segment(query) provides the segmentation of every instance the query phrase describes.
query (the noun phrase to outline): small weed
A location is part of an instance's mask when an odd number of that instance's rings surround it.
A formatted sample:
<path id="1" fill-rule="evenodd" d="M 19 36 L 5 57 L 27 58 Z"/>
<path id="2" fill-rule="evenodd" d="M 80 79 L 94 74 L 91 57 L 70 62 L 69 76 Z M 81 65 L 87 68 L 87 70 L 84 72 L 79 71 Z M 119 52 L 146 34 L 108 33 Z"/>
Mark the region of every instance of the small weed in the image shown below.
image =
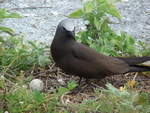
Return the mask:
<path id="1" fill-rule="evenodd" d="M 69 91 L 74 89 L 74 88 L 78 86 L 78 84 L 76 84 L 76 81 L 70 81 L 72 82 L 68 82 L 67 86 L 69 87 L 67 88 L 63 87 L 59 87 L 58 90 L 59 95 L 61 95 Z"/>
<path id="2" fill-rule="evenodd" d="M 77 111 L 83 113 L 90 112 L 94 112 L 111 113 L 115 112 L 120 113 L 146 113 L 150 112 L 149 106 L 150 108 L 150 103 L 148 101 L 148 95 L 145 93 L 140 93 L 136 91 L 131 91 L 126 87 L 119 89 L 116 88 L 110 84 L 105 85 L 107 86 L 108 90 L 104 90 L 94 89 L 96 96 L 96 98 L 94 99 L 86 99 L 80 104 L 73 105 L 79 110 Z"/>

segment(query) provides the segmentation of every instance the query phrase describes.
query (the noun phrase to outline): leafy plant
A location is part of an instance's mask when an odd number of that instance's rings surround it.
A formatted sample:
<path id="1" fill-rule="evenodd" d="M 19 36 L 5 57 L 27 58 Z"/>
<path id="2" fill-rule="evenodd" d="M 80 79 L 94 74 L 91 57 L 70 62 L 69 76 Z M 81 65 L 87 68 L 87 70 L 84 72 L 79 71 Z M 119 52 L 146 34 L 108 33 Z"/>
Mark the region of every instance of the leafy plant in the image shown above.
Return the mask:
<path id="1" fill-rule="evenodd" d="M 49 52 L 49 47 L 41 43 L 40 43 L 33 41 L 27 41 L 27 43 L 24 43 L 23 37 L 24 36 L 20 37 L 12 36 L 7 38 L 7 42 L 2 39 L 1 44 L 2 49 L 0 55 L 0 66 L 1 64 L 3 71 L 4 69 L 6 73 L 8 70 L 9 69 L 14 69 L 14 73 L 15 71 L 18 72 L 20 70 L 27 70 L 33 69 L 35 68 L 31 66 L 44 66 L 47 64 L 45 63 L 50 63 L 50 57 L 48 53 L 47 55 L 46 52 L 50 53 Z M 6 45 L 6 43 L 9 43 L 9 45 Z"/>
<path id="2" fill-rule="evenodd" d="M 70 81 L 72 82 L 68 82 L 67 86 L 69 87 L 67 88 L 63 87 L 59 87 L 58 90 L 59 95 L 61 95 L 69 91 L 74 89 L 74 88 L 78 86 L 78 84 L 76 84 L 76 81 Z"/>
<path id="3" fill-rule="evenodd" d="M 44 98 L 44 94 L 41 94 L 38 90 L 34 90 L 34 94 L 33 97 L 36 102 L 41 102 L 41 103 L 45 102 Z"/>
<path id="4" fill-rule="evenodd" d="M 36 90 L 35 89 L 33 93 L 31 90 L 28 90 L 26 85 L 16 84 L 14 84 L 11 91 L 5 86 L 6 88 L 6 93 L 3 93 L 3 99 L 5 99 L 5 104 L 4 106 L 8 108 L 6 109 L 10 112 L 17 113 L 15 112 L 19 112 L 36 111 L 42 111 L 40 110 L 44 108 L 45 107 L 41 104 L 47 103 L 53 99 L 54 98 L 48 98 L 43 94 Z M 38 107 L 41 106 L 41 108 L 37 109 L 37 107 Z M 3 102 L 4 100 L 2 101 L 0 102 Z"/>
<path id="5" fill-rule="evenodd" d="M 37 90 L 32 91 L 27 87 L 30 81 L 26 82 L 25 77 L 25 76 L 20 75 L 17 80 L 21 82 L 14 83 L 10 83 L 10 81 L 6 81 L 4 77 L 0 76 L 0 88 L 1 92 L 0 97 L 0 110 L 2 113 L 4 109 L 8 111 L 13 113 L 22 112 L 46 112 L 44 113 L 51 112 L 56 112 L 60 111 L 60 107 L 61 109 L 61 111 L 67 112 L 67 110 L 63 108 L 63 106 L 61 102 L 60 96 L 66 92 L 63 92 L 62 94 L 63 89 L 62 88 L 64 87 L 60 87 L 58 88 L 59 90 L 57 94 L 55 90 L 52 94 L 49 94 L 49 92 L 41 93 Z M 75 81 L 71 81 L 73 82 L 69 82 L 68 85 L 67 91 L 71 90 L 78 85 L 76 83 Z M 23 77 L 20 77 L 21 76 Z"/>
<path id="6" fill-rule="evenodd" d="M 49 54 L 49 46 L 43 44 L 35 41 L 24 41 L 24 36 L 23 34 L 18 36 L 19 35 L 14 35 L 14 31 L 7 27 L 0 27 L 0 34 L 4 32 L 9 34 L 11 35 L 4 38 L 5 37 L 0 36 L 0 52 L 1 50 L 0 57 L 0 70 L 2 70 L 5 72 L 6 72 L 13 69 L 15 71 L 12 73 L 17 73 L 21 70 L 30 70 L 35 68 L 38 66 L 44 67 L 47 64 L 45 63 L 50 63 L 50 57 L 48 53 L 47 55 L 47 51 Z M 12 13 L 8 14 L 7 13 L 5 8 L 4 8 L 0 10 L 0 23 L 3 19 L 8 18 L 21 18 L 21 16 L 20 15 L 16 13 Z"/>
<path id="7" fill-rule="evenodd" d="M 121 101 L 118 102 L 119 106 L 127 107 L 129 109 L 134 111 L 142 109 L 144 109 L 142 108 L 146 106 L 144 105 L 148 105 L 148 95 L 145 93 L 140 93 L 131 91 L 133 92 L 130 92 L 126 89 L 128 88 L 126 88 L 119 90 L 110 84 L 105 85 L 108 87 L 108 90 L 103 90 L 101 91 L 109 94 L 110 94 L 110 99 L 112 96 L 112 99 L 114 95 L 115 98 L 119 98 L 117 99 Z"/>
<path id="8" fill-rule="evenodd" d="M 148 101 L 148 95 L 145 93 L 140 93 L 136 91 L 131 91 L 126 87 L 118 89 L 110 84 L 105 85 L 107 86 L 108 90 L 101 90 L 97 88 L 95 90 L 94 88 L 96 99 L 92 99 L 88 98 L 84 100 L 81 104 L 77 105 L 73 105 L 79 110 L 77 111 L 82 113 L 91 112 L 95 112 L 110 113 L 114 112 L 121 113 L 132 113 L 130 112 L 137 113 L 148 113 L 150 111 L 149 106 L 150 108 L 150 105 Z"/>
<path id="9" fill-rule="evenodd" d="M 91 0 L 93 1 L 89 1 L 85 2 L 82 8 L 83 9 L 78 9 L 74 12 L 69 15 L 70 18 L 82 18 L 87 24 L 86 23 L 87 30 L 78 32 L 77 40 L 79 40 L 83 43 L 86 44 L 92 48 L 107 55 L 110 55 L 118 57 L 119 56 L 123 54 L 127 56 L 139 56 L 142 54 L 146 55 L 143 52 L 139 51 L 137 46 L 135 46 L 135 39 L 129 35 L 126 34 L 122 31 L 120 31 L 120 35 L 119 35 L 109 27 L 109 20 L 108 15 L 110 15 L 116 17 L 117 19 L 121 19 L 120 14 L 119 12 L 113 3 L 121 0 Z"/>
<path id="10" fill-rule="evenodd" d="M 36 61 L 37 64 L 41 66 L 45 66 L 45 64 L 50 63 L 49 53 L 50 49 L 48 45 L 44 45 L 41 41 L 40 43 L 35 41 L 27 41 L 28 45 L 29 44 L 31 45 L 29 46 L 28 47 L 32 55 L 29 55 L 31 56 L 27 58 L 34 60 L 32 61 Z"/>
<path id="11" fill-rule="evenodd" d="M 12 13 L 8 14 L 6 11 L 6 8 L 2 8 L 4 9 L 0 9 L 0 25 L 2 21 L 2 20 L 6 18 L 21 18 L 21 16 L 20 15 L 16 13 Z M 5 32 L 9 34 L 13 34 L 14 32 L 14 31 L 7 27 L 0 27 L 0 33 L 3 32 Z"/>

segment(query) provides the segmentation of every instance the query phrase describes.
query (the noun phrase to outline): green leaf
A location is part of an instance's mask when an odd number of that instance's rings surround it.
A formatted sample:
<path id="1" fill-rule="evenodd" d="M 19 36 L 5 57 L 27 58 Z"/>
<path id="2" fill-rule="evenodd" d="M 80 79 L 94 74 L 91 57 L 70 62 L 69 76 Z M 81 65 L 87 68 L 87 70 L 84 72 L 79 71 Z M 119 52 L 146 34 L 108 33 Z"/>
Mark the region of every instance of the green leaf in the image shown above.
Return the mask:
<path id="1" fill-rule="evenodd" d="M 30 64 L 34 62 L 35 62 L 36 58 L 32 56 L 28 56 L 26 62 L 26 64 Z"/>
<path id="2" fill-rule="evenodd" d="M 84 16 L 86 14 L 81 10 L 83 9 L 79 9 L 69 15 L 68 17 L 73 18 L 78 18 Z"/>
<path id="3" fill-rule="evenodd" d="M 76 81 L 71 81 L 73 82 L 68 82 L 68 88 L 69 90 L 73 90 L 77 85 L 78 87 L 78 84 L 76 84 Z"/>
<path id="4" fill-rule="evenodd" d="M 117 1 L 122 1 L 120 0 L 107 0 L 107 2 L 111 4 Z"/>
<path id="5" fill-rule="evenodd" d="M 101 90 L 102 92 L 110 94 L 111 92 L 112 91 L 106 90 Z"/>
<path id="6" fill-rule="evenodd" d="M 101 26 L 99 21 L 95 16 L 94 21 L 94 23 L 98 31 L 100 30 Z"/>
<path id="7" fill-rule="evenodd" d="M 47 62 L 47 56 L 40 55 L 38 58 L 38 64 L 41 66 L 45 66 L 45 65 Z"/>
<path id="8" fill-rule="evenodd" d="M 6 8 L 2 8 L 4 9 L 0 9 L 0 19 L 3 19 L 6 13 Z"/>
<path id="9" fill-rule="evenodd" d="M 1 79 L 3 79 L 0 75 L 0 88 L 2 88 L 4 90 L 5 89 L 5 85 L 3 80 Z"/>
<path id="10" fill-rule="evenodd" d="M 101 5 L 109 3 L 105 0 L 95 0 L 96 2 L 97 3 L 99 4 L 97 5 Z"/>
<path id="11" fill-rule="evenodd" d="M 120 55 L 114 50 L 112 50 L 111 53 L 112 56 L 116 57 L 120 57 Z"/>
<path id="12" fill-rule="evenodd" d="M 129 92 L 125 91 L 119 93 L 121 94 L 119 95 L 124 96 L 129 96 L 131 94 Z"/>
<path id="13" fill-rule="evenodd" d="M 123 38 L 121 36 L 117 36 L 116 39 L 120 41 L 122 41 Z"/>
<path id="14" fill-rule="evenodd" d="M 29 44 L 37 50 L 39 49 L 35 42 L 34 41 L 30 41 L 30 40 L 26 42 Z"/>
<path id="15" fill-rule="evenodd" d="M 122 42 L 118 41 L 116 41 L 115 43 L 117 50 L 118 48 L 121 52 L 123 49 Z"/>
<path id="16" fill-rule="evenodd" d="M 123 41 L 126 37 L 126 34 L 122 31 L 120 31 L 120 35 L 121 35 Z"/>
<path id="17" fill-rule="evenodd" d="M 15 32 L 8 27 L 0 27 L 0 31 L 3 32 L 10 33 L 8 34 L 13 34 Z"/>
<path id="18" fill-rule="evenodd" d="M 143 103 L 147 103 L 149 99 L 148 98 L 148 94 L 143 92 L 140 94 L 139 100 L 138 98 L 138 102 Z"/>
<path id="19" fill-rule="evenodd" d="M 6 8 L 2 8 L 4 9 L 0 9 L 0 21 L 2 21 L 4 17 L 5 18 L 21 18 L 21 16 L 20 15 L 16 13 L 12 13 L 8 14 L 6 12 Z"/>
<path id="20" fill-rule="evenodd" d="M 31 55 L 27 53 L 29 52 L 28 51 L 24 49 L 20 48 L 22 49 L 19 49 L 19 54 L 22 55 Z"/>
<path id="21" fill-rule="evenodd" d="M 120 15 L 120 14 L 116 7 L 112 4 L 105 4 L 100 6 L 100 10 L 101 10 L 106 13 L 107 13 L 119 19 L 121 18 Z"/>
<path id="22" fill-rule="evenodd" d="M 135 39 L 129 35 L 128 36 L 127 34 L 128 42 L 130 45 L 134 45 L 135 43 Z"/>
<path id="23" fill-rule="evenodd" d="M 59 87 L 58 90 L 59 95 L 61 95 L 67 92 L 68 91 L 69 91 L 67 88 L 63 87 Z"/>
<path id="24" fill-rule="evenodd" d="M 34 92 L 33 97 L 34 95 L 34 100 L 37 102 L 44 102 L 45 101 L 44 98 L 44 94 L 42 94 L 37 90 L 35 88 Z"/>
<path id="25" fill-rule="evenodd" d="M 103 18 L 102 16 L 100 20 L 98 20 L 95 16 L 94 21 L 94 23 L 98 31 L 102 30 L 101 29 L 102 24 L 104 23 L 107 18 L 103 16 Z"/>
<path id="26" fill-rule="evenodd" d="M 117 1 L 122 1 L 120 0 L 93 0 L 95 1 L 99 4 L 101 5 L 108 4 L 112 4 Z"/>
<path id="27" fill-rule="evenodd" d="M 100 93 L 100 89 L 96 88 L 94 88 L 94 92 L 97 98 L 98 96 L 99 98 Z"/>
<path id="28" fill-rule="evenodd" d="M 15 13 L 9 13 L 11 14 L 7 14 L 3 17 L 6 18 L 22 18 L 19 14 Z"/>
<path id="29" fill-rule="evenodd" d="M 0 113 L 3 113 L 4 112 L 1 108 L 0 111 Z"/>
<path id="30" fill-rule="evenodd" d="M 97 44 L 90 44 L 89 46 L 95 50 L 98 51 L 98 49 L 96 45 Z"/>
<path id="31" fill-rule="evenodd" d="M 112 85 L 108 83 L 107 85 L 106 83 L 106 85 L 111 92 L 117 96 L 121 96 L 120 95 L 117 88 L 116 88 Z"/>
<path id="32" fill-rule="evenodd" d="M 125 46 L 125 47 L 129 49 L 129 48 L 134 46 L 135 41 L 131 36 L 124 34 L 126 38 L 124 42 Z"/>
<path id="33" fill-rule="evenodd" d="M 85 12 L 88 13 L 92 11 L 92 10 L 95 6 L 93 1 L 87 1 L 86 9 Z"/>
<path id="34" fill-rule="evenodd" d="M 132 45 L 133 46 L 128 46 L 128 50 L 127 48 L 128 53 L 135 54 L 136 54 L 138 50 L 136 46 Z"/>

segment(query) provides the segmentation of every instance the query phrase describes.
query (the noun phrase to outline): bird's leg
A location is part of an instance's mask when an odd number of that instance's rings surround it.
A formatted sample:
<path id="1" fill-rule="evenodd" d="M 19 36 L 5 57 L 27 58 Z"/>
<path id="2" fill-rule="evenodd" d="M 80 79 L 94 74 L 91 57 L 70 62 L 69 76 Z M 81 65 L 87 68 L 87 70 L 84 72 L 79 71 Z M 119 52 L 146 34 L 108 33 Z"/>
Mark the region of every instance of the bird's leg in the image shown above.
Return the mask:
<path id="1" fill-rule="evenodd" d="M 81 85 L 81 81 L 83 77 L 80 77 L 79 81 L 78 82 L 79 85 Z M 87 85 L 89 81 L 90 80 L 86 78 L 85 84 L 86 83 Z"/>
<path id="2" fill-rule="evenodd" d="M 78 82 L 79 86 L 83 77 L 80 77 L 80 78 Z"/>
<path id="3" fill-rule="evenodd" d="M 86 84 L 88 84 L 89 80 L 89 79 L 86 78 Z"/>

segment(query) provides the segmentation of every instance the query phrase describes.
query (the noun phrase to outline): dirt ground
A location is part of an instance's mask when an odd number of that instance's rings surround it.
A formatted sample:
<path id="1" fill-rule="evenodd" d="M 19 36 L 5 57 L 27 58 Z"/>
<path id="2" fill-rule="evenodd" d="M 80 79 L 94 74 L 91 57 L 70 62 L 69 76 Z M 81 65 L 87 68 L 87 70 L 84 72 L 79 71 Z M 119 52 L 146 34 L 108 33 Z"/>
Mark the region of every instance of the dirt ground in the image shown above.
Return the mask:
<path id="1" fill-rule="evenodd" d="M 84 94 L 84 96 L 89 97 L 93 97 L 94 93 L 94 88 L 107 89 L 105 85 L 108 83 L 110 83 L 117 88 L 124 87 L 125 85 L 129 86 L 132 90 L 137 89 L 135 90 L 141 91 L 147 93 L 148 93 L 149 99 L 150 101 L 150 73 L 148 72 L 142 72 L 138 73 L 129 73 L 120 75 L 116 75 L 108 77 L 105 78 L 100 80 L 96 79 L 90 79 L 88 82 L 88 84 L 86 84 L 86 80 L 84 79 L 82 79 L 80 85 L 69 93 L 69 94 L 65 95 L 68 96 L 64 99 L 66 99 L 70 98 L 71 100 L 73 99 L 72 96 L 74 96 L 77 94 Z M 47 70 L 43 72 L 40 72 L 37 76 L 36 74 L 35 78 L 38 78 L 44 81 L 45 87 L 44 91 L 51 91 L 52 89 L 56 89 L 56 87 L 61 87 L 59 86 L 67 87 L 67 82 L 70 82 L 74 80 L 78 82 L 80 78 L 79 77 L 66 74 L 64 72 L 57 68 L 52 68 L 49 70 Z M 136 81 L 135 82 L 133 85 L 132 81 Z M 84 98 L 81 98 L 81 102 L 82 101 Z M 74 99 L 73 101 L 75 101 Z"/>

